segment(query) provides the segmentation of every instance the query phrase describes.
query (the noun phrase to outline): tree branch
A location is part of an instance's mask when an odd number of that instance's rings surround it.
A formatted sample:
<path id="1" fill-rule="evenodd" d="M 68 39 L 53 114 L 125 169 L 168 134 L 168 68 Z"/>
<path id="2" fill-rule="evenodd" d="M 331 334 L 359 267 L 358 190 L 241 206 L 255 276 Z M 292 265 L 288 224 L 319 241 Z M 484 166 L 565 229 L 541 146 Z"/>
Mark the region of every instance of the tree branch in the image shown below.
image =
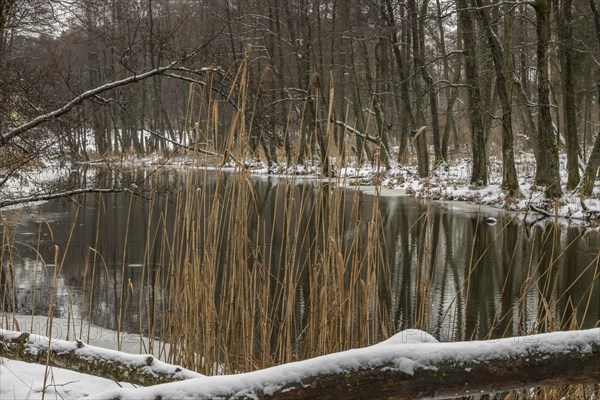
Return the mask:
<path id="1" fill-rule="evenodd" d="M 88 345 L 78 340 L 74 342 L 54 339 L 39 335 L 4 330 L 0 329 L 0 356 L 31 363 L 46 364 L 47 356 L 50 352 L 50 366 L 64 368 L 84 373 L 103 377 L 117 381 L 125 381 L 142 385 L 152 385 L 194 378 L 204 377 L 200 374 L 174 365 L 164 363 L 156 359 L 151 355 L 135 355 Z"/>
<path id="2" fill-rule="evenodd" d="M 138 75 L 134 75 L 123 79 L 107 83 L 98 87 L 86 91 L 77 96 L 60 108 L 48 113 L 39 116 L 30 121 L 15 128 L 0 136 L 0 146 L 5 144 L 10 140 L 39 125 L 54 119 L 67 113 L 85 100 L 95 97 L 99 94 L 112 89 L 125 85 L 141 81 L 150 77 L 164 73 L 170 70 L 182 60 L 177 60 L 166 66 L 156 68 Z"/>
<path id="3" fill-rule="evenodd" d="M 82 189 L 77 189 L 69 191 L 57 193 L 38 195 L 34 195 L 16 199 L 0 201 L 0 209 L 10 206 L 22 204 L 30 203 L 38 201 L 45 201 L 59 198 L 68 197 L 80 194 L 93 193 L 120 193 L 125 192 L 130 190 L 126 188 L 101 189 L 95 188 L 84 188 Z"/>

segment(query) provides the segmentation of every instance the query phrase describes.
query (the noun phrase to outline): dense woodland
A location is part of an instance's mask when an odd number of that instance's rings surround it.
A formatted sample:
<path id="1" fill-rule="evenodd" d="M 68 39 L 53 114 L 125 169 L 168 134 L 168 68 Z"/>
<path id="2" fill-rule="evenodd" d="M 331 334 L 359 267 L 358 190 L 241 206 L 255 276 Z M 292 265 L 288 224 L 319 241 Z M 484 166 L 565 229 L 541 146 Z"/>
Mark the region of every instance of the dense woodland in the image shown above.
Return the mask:
<path id="1" fill-rule="evenodd" d="M 162 151 L 176 144 L 233 156 L 232 148 L 242 142 L 245 153 L 273 164 L 287 161 L 288 165 L 319 163 L 324 173 L 331 173 L 330 163 L 376 163 L 387 168 L 407 162 L 407 154 L 417 154 L 419 175 L 427 177 L 431 169 L 462 156 L 472 159 L 471 183 L 487 185 L 489 155 L 502 156 L 502 187 L 510 193 L 519 193 L 514 153 L 524 151 L 534 154 L 537 166 L 534 183 L 546 188 L 546 194 L 556 198 L 565 190 L 580 189 L 582 194 L 590 196 L 600 160 L 599 126 L 600 54 L 600 5 L 593 0 L 536 0 L 532 1 L 440 0 L 210 0 L 2 0 L 0 11 L 0 124 L 3 177 L 7 177 L 42 154 L 53 152 L 64 159 L 87 160 L 90 147 L 101 153 Z M 568 176 L 566 187 L 559 185 L 559 157 L 566 153 Z M 111 82 L 117 83 L 93 92 L 85 92 Z"/>

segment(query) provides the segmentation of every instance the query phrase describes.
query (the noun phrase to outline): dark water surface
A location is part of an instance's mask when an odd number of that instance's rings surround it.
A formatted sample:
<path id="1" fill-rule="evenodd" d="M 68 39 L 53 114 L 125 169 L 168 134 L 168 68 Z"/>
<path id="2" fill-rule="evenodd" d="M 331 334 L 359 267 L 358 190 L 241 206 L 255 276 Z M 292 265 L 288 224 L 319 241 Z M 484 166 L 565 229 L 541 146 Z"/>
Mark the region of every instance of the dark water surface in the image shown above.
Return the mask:
<path id="1" fill-rule="evenodd" d="M 384 246 L 382 256 L 389 270 L 380 301 L 384 302 L 391 328 L 397 330 L 415 327 L 415 317 L 424 303 L 416 300 L 426 295 L 427 318 L 418 325 L 443 340 L 497 337 L 570 327 L 590 328 L 598 325 L 600 318 L 600 270 L 599 266 L 600 233 L 571 226 L 561 226 L 550 222 L 525 224 L 510 214 L 429 203 L 409 197 L 379 197 L 348 190 L 342 202 L 346 204 L 339 215 L 346 215 L 340 229 L 344 241 L 351 242 L 357 235 L 366 236 L 364 225 L 355 223 L 349 215 L 358 198 L 361 219 L 372 220 L 374 207 L 378 204 Z M 71 200 L 59 200 L 28 208 L 4 213 L 10 234 L 5 240 L 2 278 L 4 300 L 14 294 L 16 305 L 3 301 L 4 310 L 46 315 L 56 285 L 54 316 L 91 317 L 95 325 L 137 332 L 150 313 L 161 314 L 155 309 L 145 307 L 139 316 L 139 284 L 143 272 L 165 265 L 165 253 L 156 243 L 159 212 L 173 209 L 178 173 L 174 171 L 164 171 L 154 178 L 155 195 L 153 203 L 145 196 L 125 194 L 92 194 L 76 197 L 79 207 Z M 274 270 L 286 267 L 280 256 L 285 237 L 281 215 L 283 192 L 304 201 L 308 211 L 329 189 L 317 182 L 301 181 L 293 183 L 273 178 L 251 179 L 256 195 L 255 217 L 248 219 L 250 240 L 257 242 Z M 321 210 L 317 216 L 300 210 L 294 223 L 310 238 L 318 236 L 316 230 L 323 228 L 315 219 L 332 210 Z M 199 189 L 214 193 L 217 180 L 212 173 L 204 173 Z M 296 249 L 296 256 L 310 263 L 313 247 L 307 246 Z M 168 232 L 179 222 L 167 216 L 162 227 Z M 161 296 L 160 281 L 150 282 L 153 287 L 152 296 Z M 492 214 L 498 219 L 497 225 L 488 225 L 484 218 Z M 222 262 L 227 262 L 227 254 L 218 254 Z M 225 178 L 220 184 L 238 184 Z M 57 265 L 63 268 L 53 281 Z M 146 172 L 137 171 L 134 181 Z M 125 308 L 122 314 L 117 311 L 122 303 Z M 12 249 L 8 260 L 8 242 Z M 216 243 L 217 251 L 225 243 Z"/>

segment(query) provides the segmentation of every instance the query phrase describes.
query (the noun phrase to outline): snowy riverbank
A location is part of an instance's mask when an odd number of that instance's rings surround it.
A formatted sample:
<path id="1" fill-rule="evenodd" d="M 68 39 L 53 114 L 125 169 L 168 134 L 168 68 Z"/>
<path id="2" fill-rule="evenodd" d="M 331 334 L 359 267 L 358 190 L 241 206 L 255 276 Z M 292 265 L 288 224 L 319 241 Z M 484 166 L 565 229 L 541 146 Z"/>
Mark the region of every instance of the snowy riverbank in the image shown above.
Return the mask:
<path id="1" fill-rule="evenodd" d="M 493 156 L 489 161 L 489 184 L 484 187 L 476 187 L 470 184 L 470 160 L 464 157 L 434 170 L 428 178 L 419 178 L 415 165 L 394 166 L 389 170 L 370 165 L 341 167 L 334 167 L 335 175 L 330 178 L 320 177 L 320 166 L 289 166 L 280 165 L 268 167 L 264 162 L 248 162 L 243 166 L 237 165 L 215 166 L 214 160 L 200 161 L 177 156 L 162 157 L 156 154 L 144 157 L 133 156 L 110 159 L 103 159 L 83 164 L 90 169 L 105 168 L 114 171 L 166 168 L 186 170 L 200 168 L 234 171 L 242 169 L 257 177 L 266 176 L 295 179 L 322 179 L 341 187 L 376 186 L 378 190 L 369 190 L 373 194 L 382 194 L 388 196 L 413 196 L 421 199 L 455 203 L 460 202 L 467 206 L 487 206 L 497 209 L 524 213 L 535 218 L 557 218 L 565 222 L 597 226 L 600 221 L 600 186 L 596 185 L 592 198 L 581 198 L 577 189 L 570 192 L 565 191 L 560 199 L 547 199 L 542 188 L 534 186 L 535 162 L 531 154 L 519 153 L 516 162 L 521 191 L 515 196 L 509 196 L 501 188 L 501 161 Z M 38 172 L 29 171 L 8 180 L 0 189 L 0 198 L 7 199 L 30 197 L 55 191 L 77 167 L 49 164 Z M 563 188 L 567 178 L 565 157 L 561 157 L 561 179 Z M 90 172 L 86 182 L 95 183 Z"/>

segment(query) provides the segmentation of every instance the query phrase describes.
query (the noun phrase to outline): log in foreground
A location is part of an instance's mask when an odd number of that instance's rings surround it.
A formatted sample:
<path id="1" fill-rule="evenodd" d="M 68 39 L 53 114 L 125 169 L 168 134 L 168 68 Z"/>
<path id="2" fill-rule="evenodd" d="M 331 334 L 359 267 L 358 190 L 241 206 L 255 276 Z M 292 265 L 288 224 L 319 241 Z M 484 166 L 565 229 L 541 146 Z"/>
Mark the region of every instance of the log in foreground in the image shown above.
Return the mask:
<path id="1" fill-rule="evenodd" d="M 44 336 L 22 332 L 9 331 L 0 329 L 0 356 L 21 361 L 43 364 L 48 360 L 50 366 L 68 369 L 87 374 L 99 376 L 121 382 L 128 382 L 146 386 L 195 378 L 204 376 L 192 371 L 156 360 L 152 355 L 135 355 L 88 345 L 80 341 L 73 342 L 49 338 Z"/>
<path id="2" fill-rule="evenodd" d="M 442 398 L 502 391 L 521 388 L 600 382 L 600 328 L 583 331 L 571 331 L 487 341 L 444 343 L 434 343 L 434 339 L 426 333 L 418 330 L 404 331 L 384 342 L 367 348 L 352 350 L 239 375 L 205 377 L 144 388 L 112 390 L 94 397 L 101 399 L 209 399 L 213 398 L 294 399 L 338 399 L 342 398 L 363 399 L 389 399 Z M 423 338 L 426 343 L 414 338 Z"/>

